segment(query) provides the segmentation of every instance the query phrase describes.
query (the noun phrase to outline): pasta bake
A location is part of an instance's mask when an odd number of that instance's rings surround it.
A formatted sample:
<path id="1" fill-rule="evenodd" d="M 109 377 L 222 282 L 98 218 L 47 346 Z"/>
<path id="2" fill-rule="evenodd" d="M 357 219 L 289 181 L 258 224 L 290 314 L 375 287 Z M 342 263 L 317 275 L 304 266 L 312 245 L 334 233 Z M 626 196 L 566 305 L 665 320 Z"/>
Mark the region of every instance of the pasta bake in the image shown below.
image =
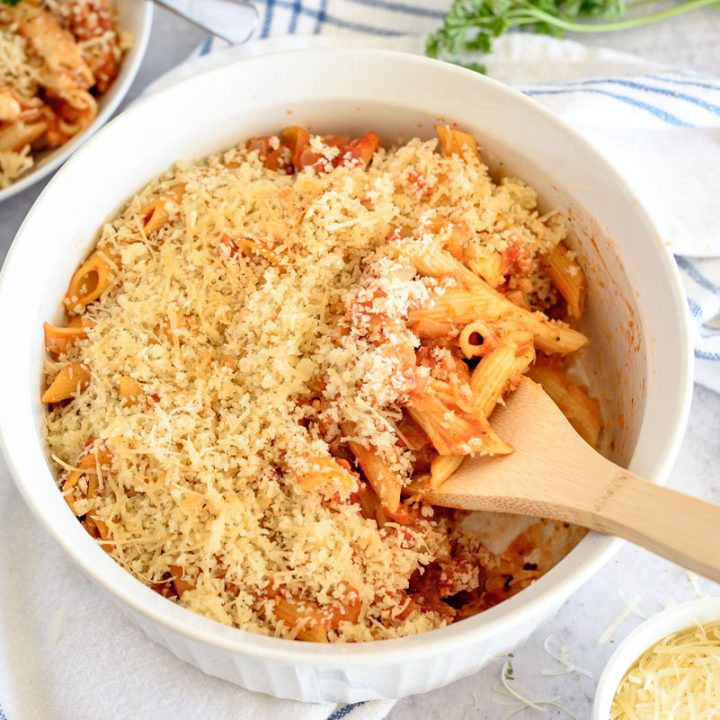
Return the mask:
<path id="1" fill-rule="evenodd" d="M 117 75 L 124 50 L 130 40 L 117 30 L 110 0 L 21 0 L 13 4 L 0 4 L 0 188 L 6 187 L 32 168 L 37 153 L 59 147 L 88 126 L 97 115 L 97 96 L 105 93 Z"/>
<path id="2" fill-rule="evenodd" d="M 474 137 L 451 127 L 437 127 L 438 138 L 385 149 L 374 131 L 357 138 L 312 134 L 300 127 L 287 127 L 276 135 L 253 138 L 207 160 L 180 163 L 148 185 L 101 229 L 95 249 L 73 276 L 63 301 L 65 323 L 45 326 L 45 434 L 62 494 L 73 513 L 104 550 L 142 582 L 181 605 L 223 623 L 262 634 L 309 641 L 362 641 L 404 636 L 436 628 L 480 612 L 525 588 L 560 558 L 547 550 L 553 525 L 542 521 L 529 525 L 506 547 L 495 547 L 485 532 L 497 519 L 430 506 L 423 493 L 442 484 L 469 455 L 508 454 L 513 450 L 492 428 L 492 414 L 526 373 L 544 386 L 588 442 L 595 444 L 602 426 L 595 401 L 567 372 L 568 362 L 587 345 L 587 338 L 570 324 L 583 313 L 587 279 L 568 243 L 562 215 L 540 212 L 535 191 L 519 179 L 491 177 Z M 561 526 L 566 542 L 579 540 L 582 530 Z"/>

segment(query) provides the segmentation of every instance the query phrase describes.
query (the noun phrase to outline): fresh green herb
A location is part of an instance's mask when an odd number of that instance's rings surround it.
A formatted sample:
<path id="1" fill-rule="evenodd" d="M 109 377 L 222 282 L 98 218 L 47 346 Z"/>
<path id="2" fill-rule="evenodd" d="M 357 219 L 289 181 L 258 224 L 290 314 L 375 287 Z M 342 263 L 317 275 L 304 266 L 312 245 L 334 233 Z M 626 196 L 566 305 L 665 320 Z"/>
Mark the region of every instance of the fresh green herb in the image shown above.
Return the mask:
<path id="1" fill-rule="evenodd" d="M 19 4 L 20 0 L 0 0 L 0 3 L 12 6 Z"/>
<path id="2" fill-rule="evenodd" d="M 427 39 L 426 55 L 453 61 L 482 72 L 485 68 L 477 63 L 467 64 L 458 58 L 465 53 L 476 53 L 485 54 L 491 52 L 493 39 L 512 29 L 521 29 L 549 35 L 560 36 L 566 31 L 587 33 L 619 31 L 668 19 L 677 15 L 707 6 L 720 6 L 720 0 L 684 0 L 667 8 L 647 14 L 621 19 L 630 12 L 654 0 L 639 0 L 629 3 L 624 0 L 454 0 L 440 28 Z"/>

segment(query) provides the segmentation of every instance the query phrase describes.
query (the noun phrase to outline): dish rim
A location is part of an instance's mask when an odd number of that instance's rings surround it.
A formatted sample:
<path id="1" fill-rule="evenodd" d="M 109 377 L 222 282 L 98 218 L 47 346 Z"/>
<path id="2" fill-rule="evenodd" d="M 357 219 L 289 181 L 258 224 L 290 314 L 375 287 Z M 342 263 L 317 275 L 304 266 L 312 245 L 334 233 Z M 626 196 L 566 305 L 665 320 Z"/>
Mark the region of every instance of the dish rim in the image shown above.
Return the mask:
<path id="1" fill-rule="evenodd" d="M 100 107 L 97 115 L 86 129 L 74 136 L 65 143 L 49 153 L 39 166 L 35 166 L 7 187 L 0 190 L 0 203 L 27 189 L 56 170 L 102 127 L 106 124 L 126 96 L 137 75 L 146 53 L 150 37 L 154 12 L 154 0 L 143 0 L 139 28 L 139 32 L 133 33 L 133 45 L 123 59 L 120 72 L 111 86 L 102 97 L 108 97 L 108 101 Z M 136 0 L 123 0 L 129 3 L 138 1 Z"/>
<path id="2" fill-rule="evenodd" d="M 623 544 L 622 540 L 590 533 L 559 563 L 530 587 L 495 607 L 457 623 L 409 637 L 353 643 L 333 643 L 327 646 L 264 636 L 224 625 L 186 609 L 159 596 L 106 555 L 88 535 L 82 552 L 51 523 L 27 489 L 6 443 L 3 427 L 7 421 L 0 418 L 0 446 L 15 481 L 27 503 L 70 558 L 90 577 L 132 610 L 180 635 L 242 656 L 276 660 L 301 666 L 336 667 L 340 657 L 345 667 L 377 666 L 377 652 L 382 652 L 383 664 L 406 660 L 409 652 L 415 657 L 431 655 L 450 648 L 457 648 L 498 627 L 521 627 L 534 617 L 557 606 L 558 592 L 567 597 L 605 564 Z M 583 138 L 551 112 L 513 88 L 464 68 L 445 64 L 444 72 L 472 77 L 476 83 L 488 85 L 509 96 L 532 113 L 539 113 L 586 149 L 621 188 L 649 229 L 657 230 L 639 200 L 608 161 Z M 670 442 L 659 453 L 653 478 L 660 484 L 664 483 L 682 440 L 690 408 L 692 380 L 690 328 L 686 312 L 678 315 L 678 328 L 682 335 L 677 340 L 680 374 L 677 395 L 681 407 Z M 271 54 L 231 62 L 178 82 L 156 94 L 142 98 L 109 123 L 85 145 L 79 158 L 92 151 L 93 144 L 118 124 L 171 94 L 186 94 L 186 89 L 212 75 L 233 72 L 235 68 L 265 62 Z M 272 55 L 281 59 L 298 55 L 372 55 L 390 63 L 401 61 L 418 66 L 418 71 L 439 61 L 398 51 L 350 48 L 289 49 Z M 658 242 L 656 246 L 658 257 L 666 272 L 667 289 L 673 297 L 673 306 L 685 308 L 685 298 L 679 272 L 668 249 Z M 37 209 L 45 192 L 63 179 L 63 174 L 79 161 L 75 155 L 51 181 L 31 209 L 17 236 L 22 237 L 25 225 Z M 0 299 L 5 279 L 11 270 L 17 245 L 14 240 L 0 277 Z M 647 420 L 647 407 L 643 413 L 642 427 Z"/>

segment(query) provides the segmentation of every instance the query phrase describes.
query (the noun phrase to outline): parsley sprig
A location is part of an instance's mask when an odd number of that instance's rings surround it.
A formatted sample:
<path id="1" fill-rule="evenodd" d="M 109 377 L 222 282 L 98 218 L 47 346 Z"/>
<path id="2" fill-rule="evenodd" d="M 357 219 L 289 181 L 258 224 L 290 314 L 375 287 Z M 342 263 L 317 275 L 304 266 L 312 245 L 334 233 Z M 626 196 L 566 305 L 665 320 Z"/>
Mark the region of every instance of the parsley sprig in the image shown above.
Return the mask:
<path id="1" fill-rule="evenodd" d="M 684 0 L 669 7 L 649 13 L 636 15 L 632 12 L 647 4 L 649 0 L 639 0 L 629 3 L 624 0 L 454 0 L 442 26 L 428 38 L 426 48 L 427 55 L 457 62 L 459 57 L 467 53 L 491 53 L 493 40 L 512 29 L 521 29 L 549 35 L 559 36 L 567 31 L 585 33 L 608 32 L 628 29 L 667 19 L 706 6 L 720 6 L 720 0 Z M 483 66 L 476 63 L 461 63 L 483 72 Z M 634 16 L 625 17 L 629 12 Z"/>

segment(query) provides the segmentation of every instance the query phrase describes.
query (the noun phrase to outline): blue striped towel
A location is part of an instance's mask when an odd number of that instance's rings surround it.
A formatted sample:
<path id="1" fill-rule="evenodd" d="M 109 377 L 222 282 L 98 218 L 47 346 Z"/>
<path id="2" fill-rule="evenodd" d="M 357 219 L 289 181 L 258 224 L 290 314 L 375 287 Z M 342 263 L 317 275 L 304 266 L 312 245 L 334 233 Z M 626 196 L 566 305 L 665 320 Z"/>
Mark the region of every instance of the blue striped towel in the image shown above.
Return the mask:
<path id="1" fill-rule="evenodd" d="M 633 55 L 583 46 L 576 42 L 526 34 L 514 34 L 497 41 L 492 55 L 484 59 L 489 75 L 513 85 L 553 111 L 580 132 L 613 163 L 648 210 L 660 232 L 660 236 L 675 255 L 684 282 L 693 323 L 697 382 L 720 392 L 720 258 L 720 215 L 717 198 L 720 157 L 720 79 L 645 61 Z M 424 36 L 398 34 L 427 32 L 437 26 L 446 0 L 427 0 L 413 5 L 381 0 L 263 0 L 255 41 L 232 49 L 218 39 L 210 38 L 193 58 L 164 78 L 163 84 L 229 60 L 284 49 L 315 46 L 358 45 L 423 53 Z"/>

